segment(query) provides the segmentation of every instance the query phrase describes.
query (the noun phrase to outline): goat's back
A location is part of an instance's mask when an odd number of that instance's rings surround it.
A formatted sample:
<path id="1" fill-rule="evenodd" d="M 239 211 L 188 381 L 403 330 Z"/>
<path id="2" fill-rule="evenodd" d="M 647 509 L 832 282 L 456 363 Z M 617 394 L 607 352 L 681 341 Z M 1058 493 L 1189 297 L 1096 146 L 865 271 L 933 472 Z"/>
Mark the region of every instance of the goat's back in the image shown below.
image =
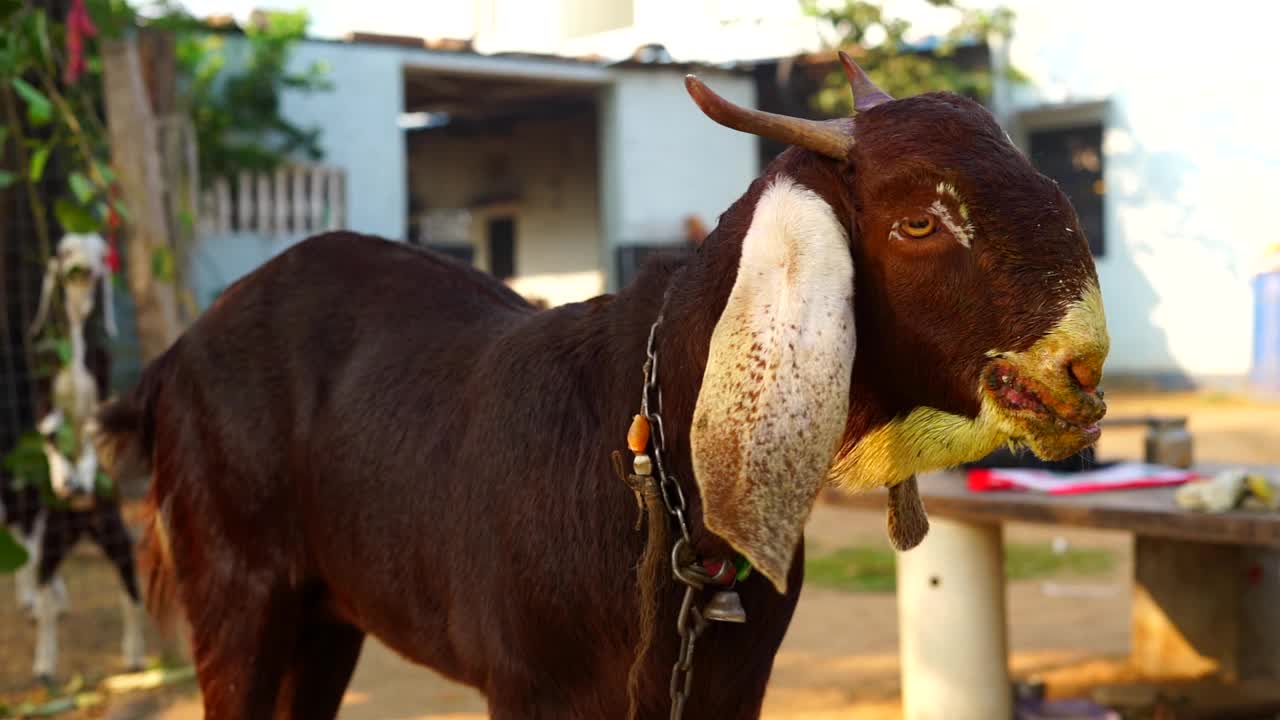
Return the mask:
<path id="1" fill-rule="evenodd" d="M 492 277 L 437 254 L 385 240 L 348 233 L 332 233 L 305 240 L 226 289 L 174 347 L 170 397 L 181 396 L 183 403 L 172 409 L 228 440 L 225 461 L 252 475 L 263 475 L 266 468 L 293 460 L 280 452 L 313 437 L 318 423 L 336 409 L 344 413 L 406 399 L 406 388 L 452 389 L 467 371 L 468 346 L 479 349 L 511 322 L 534 312 L 530 305 Z M 428 413 L 436 398 L 422 397 L 416 409 Z"/>
<path id="2" fill-rule="evenodd" d="M 149 500 L 170 529 L 161 542 L 143 542 L 153 591 L 168 576 L 172 553 L 199 558 L 210 547 L 228 548 L 238 573 L 250 568 L 293 580 L 347 573 L 388 552 L 389 522 L 434 492 L 427 471 L 433 443 L 450 439 L 464 421 L 458 409 L 479 358 L 490 351 L 494 341 L 537 310 L 493 277 L 438 254 L 368 236 L 334 232 L 303 241 L 230 286 L 167 352 L 149 366 L 134 393 L 102 416 L 107 435 L 132 431 L 153 471 Z M 234 578 L 186 577 L 179 566 L 177 581 L 197 584 L 181 594 L 208 597 L 236 584 Z M 365 600 L 332 598 L 338 612 L 352 615 Z"/>

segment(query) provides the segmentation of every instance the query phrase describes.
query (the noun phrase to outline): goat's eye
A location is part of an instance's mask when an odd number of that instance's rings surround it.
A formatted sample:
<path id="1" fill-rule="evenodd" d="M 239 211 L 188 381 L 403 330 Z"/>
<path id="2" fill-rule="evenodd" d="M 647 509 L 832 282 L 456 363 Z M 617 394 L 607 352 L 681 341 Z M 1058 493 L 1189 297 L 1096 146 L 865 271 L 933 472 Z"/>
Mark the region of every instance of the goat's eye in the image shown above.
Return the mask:
<path id="1" fill-rule="evenodd" d="M 936 221 L 933 215 L 923 215 L 907 219 L 903 224 L 904 231 L 910 236 L 914 238 L 923 238 L 932 234 L 936 228 Z"/>

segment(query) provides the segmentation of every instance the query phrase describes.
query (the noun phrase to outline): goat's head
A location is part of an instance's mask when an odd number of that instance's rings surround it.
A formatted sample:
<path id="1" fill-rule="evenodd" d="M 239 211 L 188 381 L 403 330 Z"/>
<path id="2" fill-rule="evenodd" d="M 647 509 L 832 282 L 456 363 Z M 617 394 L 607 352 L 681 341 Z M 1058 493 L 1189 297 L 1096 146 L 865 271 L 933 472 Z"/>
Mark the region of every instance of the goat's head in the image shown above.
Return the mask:
<path id="1" fill-rule="evenodd" d="M 703 112 L 723 125 L 795 145 L 775 163 L 744 236 L 707 239 L 707 252 L 737 253 L 738 275 L 716 327 L 691 432 L 693 459 L 708 527 L 749 557 L 779 589 L 823 476 L 852 489 L 895 485 L 919 472 L 976 460 L 1005 443 L 1023 445 L 1044 459 L 1062 459 L 1094 442 L 1105 407 L 1098 387 L 1109 344 L 1094 265 L 1077 216 L 1057 184 L 1035 170 L 982 105 L 954 94 L 932 93 L 894 101 L 841 53 L 855 95 L 856 118 L 816 122 L 733 106 L 691 76 L 686 87 Z M 784 177 L 794 168 L 806 177 Z"/>
<path id="2" fill-rule="evenodd" d="M 104 307 L 104 322 L 109 336 L 116 334 L 111 278 L 107 262 L 108 248 L 101 235 L 94 233 L 81 234 L 70 233 L 63 236 L 59 242 L 55 257 L 49 258 L 36 317 L 30 330 L 33 335 L 43 327 L 55 286 L 60 283 L 63 290 L 68 319 L 74 328 L 83 328 L 84 321 L 93 313 L 95 285 L 100 281 Z"/>

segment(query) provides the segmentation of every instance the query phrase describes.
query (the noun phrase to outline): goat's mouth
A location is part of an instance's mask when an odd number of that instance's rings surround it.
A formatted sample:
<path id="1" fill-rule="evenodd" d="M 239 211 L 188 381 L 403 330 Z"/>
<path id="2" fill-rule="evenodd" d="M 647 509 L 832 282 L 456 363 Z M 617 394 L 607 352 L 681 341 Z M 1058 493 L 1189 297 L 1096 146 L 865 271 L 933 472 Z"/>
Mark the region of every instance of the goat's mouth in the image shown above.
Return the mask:
<path id="1" fill-rule="evenodd" d="M 1039 458 L 1050 461 L 1063 459 L 1095 443 L 1101 434 L 1098 423 L 1106 412 L 1106 405 L 1097 394 L 1084 393 L 1077 387 L 1069 387 L 1066 380 L 1051 384 L 1039 381 L 1032 373 L 1020 370 L 1014 363 L 1001 359 L 990 362 L 983 374 L 983 389 L 999 411 L 1003 425 L 1014 441 L 1027 446 Z"/>

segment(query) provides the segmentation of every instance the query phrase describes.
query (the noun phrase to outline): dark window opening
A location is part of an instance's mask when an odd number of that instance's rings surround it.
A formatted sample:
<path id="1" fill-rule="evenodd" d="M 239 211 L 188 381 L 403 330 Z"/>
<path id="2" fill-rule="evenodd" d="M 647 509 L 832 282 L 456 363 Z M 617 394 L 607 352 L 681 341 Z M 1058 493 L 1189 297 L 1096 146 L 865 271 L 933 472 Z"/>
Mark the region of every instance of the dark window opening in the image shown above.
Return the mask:
<path id="1" fill-rule="evenodd" d="M 489 265 L 491 274 L 500 280 L 505 280 L 515 275 L 515 222 L 513 217 L 490 219 L 487 228 Z"/>
<path id="2" fill-rule="evenodd" d="M 1099 123 L 1068 128 L 1037 130 L 1029 132 L 1030 158 L 1036 168 L 1057 182 L 1069 199 L 1078 215 L 1094 257 L 1103 257 L 1105 249 L 1104 222 L 1104 157 L 1102 147 L 1103 128 Z"/>

